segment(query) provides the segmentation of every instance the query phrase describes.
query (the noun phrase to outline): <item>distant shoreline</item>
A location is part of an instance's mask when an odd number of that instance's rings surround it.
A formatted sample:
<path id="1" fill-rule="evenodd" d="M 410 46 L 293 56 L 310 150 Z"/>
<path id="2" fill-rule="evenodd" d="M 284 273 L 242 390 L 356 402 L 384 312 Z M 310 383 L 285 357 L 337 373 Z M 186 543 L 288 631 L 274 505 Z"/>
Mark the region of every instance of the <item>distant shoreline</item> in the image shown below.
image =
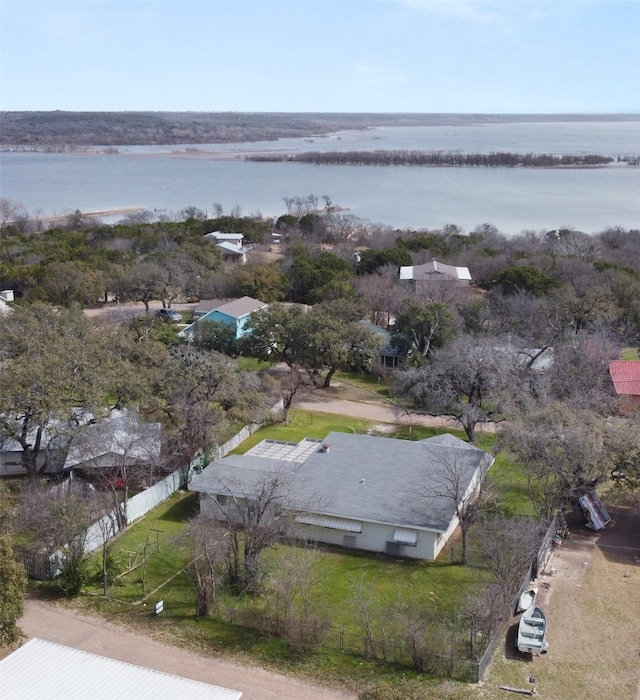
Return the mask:
<path id="1" fill-rule="evenodd" d="M 375 160 L 374 155 L 386 153 L 377 149 L 357 152 L 358 160 L 344 158 L 348 152 L 322 152 L 319 158 L 310 158 L 316 153 L 296 152 L 284 149 L 223 151 L 213 151 L 191 147 L 182 150 L 137 152 L 98 148 L 92 149 L 87 148 L 60 151 L 25 149 L 0 149 L 0 152 L 60 155 L 147 158 L 165 158 L 195 160 L 284 163 L 290 164 L 339 165 L 343 166 L 356 165 L 374 167 L 401 165 L 416 167 L 441 168 L 512 167 L 541 169 L 546 168 L 558 170 L 567 169 L 592 169 L 626 167 L 638 167 L 639 154 L 621 154 L 618 163 L 614 157 L 591 154 L 587 157 L 602 157 L 603 162 L 579 162 L 582 157 L 571 154 L 562 154 L 567 157 L 575 157 L 576 163 L 561 163 L 562 156 L 552 154 L 547 157 L 558 160 L 547 164 L 507 163 L 469 163 L 447 162 L 444 158 L 439 162 L 416 162 L 393 162 L 389 159 Z M 469 158 L 475 157 L 479 160 L 489 158 L 489 154 L 463 153 L 457 155 Z M 425 157 L 436 152 L 424 151 L 412 151 L 413 156 L 421 154 Z M 508 156 L 519 155 L 505 152 L 498 155 Z M 402 152 L 388 152 L 387 156 L 393 153 L 397 154 Z M 518 154 L 524 157 L 531 154 Z M 535 154 L 541 157 L 548 154 Z"/>
<path id="2" fill-rule="evenodd" d="M 383 127 L 454 127 L 459 128 L 524 123 L 549 123 L 640 122 L 640 113 L 600 114 L 493 114 L 471 113 L 274 113 L 158 112 L 127 112 L 1 111 L 2 128 L 0 149 L 62 152 L 71 150 L 123 148 L 129 146 L 175 146 L 215 144 L 227 145 L 277 141 L 289 138 L 318 138 L 341 132 L 367 130 Z"/>

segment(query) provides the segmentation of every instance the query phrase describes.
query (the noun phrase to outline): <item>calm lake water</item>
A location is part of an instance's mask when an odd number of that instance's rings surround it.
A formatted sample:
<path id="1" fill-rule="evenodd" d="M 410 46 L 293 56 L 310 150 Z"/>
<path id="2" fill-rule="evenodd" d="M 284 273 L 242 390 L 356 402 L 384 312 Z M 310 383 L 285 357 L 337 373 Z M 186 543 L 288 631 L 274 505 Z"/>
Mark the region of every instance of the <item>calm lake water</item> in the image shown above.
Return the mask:
<path id="1" fill-rule="evenodd" d="M 593 233 L 609 226 L 640 228 L 640 167 L 615 166 L 591 169 L 425 168 L 406 166 L 326 166 L 292 163 L 257 163 L 242 160 L 240 154 L 250 151 L 301 152 L 311 150 L 436 150 L 486 153 L 496 151 L 566 154 L 597 153 L 615 155 L 640 154 L 640 122 L 607 122 L 521 123 L 475 126 L 391 127 L 340 133 L 309 139 L 284 139 L 277 142 L 199 145 L 197 154 L 187 151 L 194 146 L 122 147 L 118 155 L 86 154 L 0 153 L 0 189 L 2 196 L 44 215 L 64 214 L 79 209 L 86 212 L 138 207 L 176 212 L 191 204 L 211 213 L 213 202 L 220 202 L 227 211 L 238 204 L 244 213 L 276 216 L 286 212 L 283 197 L 324 195 L 359 218 L 400 228 L 438 228 L 451 223 L 470 231 L 478 224 L 491 223 L 510 236 L 528 228 L 538 230 L 569 227 Z M 229 157 L 220 161 L 221 152 Z"/>

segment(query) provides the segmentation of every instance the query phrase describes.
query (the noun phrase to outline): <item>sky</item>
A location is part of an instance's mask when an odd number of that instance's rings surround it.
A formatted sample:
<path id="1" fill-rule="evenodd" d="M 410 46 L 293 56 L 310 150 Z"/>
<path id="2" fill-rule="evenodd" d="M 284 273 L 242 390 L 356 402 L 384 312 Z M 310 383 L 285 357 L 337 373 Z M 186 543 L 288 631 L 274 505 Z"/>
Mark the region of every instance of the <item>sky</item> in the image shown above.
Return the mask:
<path id="1" fill-rule="evenodd" d="M 302 112 L 613 113 L 640 112 L 640 0 L 186 0 L 0 0 L 0 110 Z"/>

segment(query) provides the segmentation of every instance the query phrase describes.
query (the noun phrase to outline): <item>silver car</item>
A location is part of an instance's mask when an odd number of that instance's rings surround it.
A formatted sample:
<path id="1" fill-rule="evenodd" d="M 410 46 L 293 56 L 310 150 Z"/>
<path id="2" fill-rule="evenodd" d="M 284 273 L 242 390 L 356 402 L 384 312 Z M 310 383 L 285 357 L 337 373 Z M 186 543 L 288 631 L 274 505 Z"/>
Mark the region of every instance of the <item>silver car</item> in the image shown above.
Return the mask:
<path id="1" fill-rule="evenodd" d="M 173 309 L 169 308 L 161 308 L 155 312 L 155 315 L 160 318 L 167 322 L 180 323 L 182 322 L 182 315 L 177 311 Z"/>

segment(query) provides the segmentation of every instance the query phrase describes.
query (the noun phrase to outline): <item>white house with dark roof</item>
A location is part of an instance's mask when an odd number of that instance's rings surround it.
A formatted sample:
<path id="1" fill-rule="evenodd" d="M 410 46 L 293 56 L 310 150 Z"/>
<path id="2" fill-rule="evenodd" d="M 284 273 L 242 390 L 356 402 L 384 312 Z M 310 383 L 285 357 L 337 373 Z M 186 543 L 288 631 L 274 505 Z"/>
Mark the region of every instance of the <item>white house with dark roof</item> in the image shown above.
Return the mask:
<path id="1" fill-rule="evenodd" d="M 256 488 L 270 475 L 284 474 L 282 498 L 295 535 L 303 540 L 434 561 L 457 527 L 456 505 L 451 499 L 436 495 L 447 465 L 455 465 L 464 485 L 463 501 L 473 497 L 480 479 L 493 463 L 493 456 L 449 434 L 420 441 L 409 441 L 382 437 L 332 432 L 324 440 L 306 439 L 298 443 L 265 440 L 243 455 L 232 455 L 212 463 L 190 482 L 189 489 L 200 493 L 201 512 L 220 519 L 229 499 L 242 499 L 256 492 Z"/>
<path id="2" fill-rule="evenodd" d="M 194 322 L 181 331 L 179 335 L 191 337 L 195 329 L 195 324 L 204 321 L 213 321 L 222 323 L 233 326 L 236 332 L 236 338 L 240 338 L 243 334 L 244 327 L 250 315 L 253 313 L 267 308 L 268 304 L 259 300 L 248 296 L 246 296 L 217 305 L 212 309 L 202 315 Z"/>

